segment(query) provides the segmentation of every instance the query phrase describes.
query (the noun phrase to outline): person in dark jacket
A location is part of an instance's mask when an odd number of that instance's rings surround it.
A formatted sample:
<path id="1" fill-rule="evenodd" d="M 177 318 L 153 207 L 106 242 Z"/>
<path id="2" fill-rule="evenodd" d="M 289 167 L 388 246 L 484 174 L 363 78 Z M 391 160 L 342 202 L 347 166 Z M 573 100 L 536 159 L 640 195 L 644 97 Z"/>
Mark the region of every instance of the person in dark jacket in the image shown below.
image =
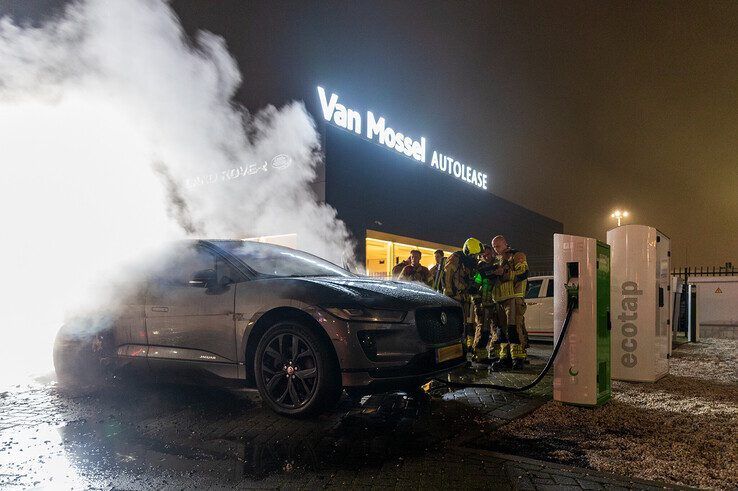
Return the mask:
<path id="1" fill-rule="evenodd" d="M 432 277 L 427 267 L 423 266 L 420 262 L 422 255 L 421 251 L 417 250 L 412 250 L 410 256 L 410 264 L 404 267 L 401 272 L 398 279 L 402 281 L 419 282 L 430 286 L 432 283 Z"/>

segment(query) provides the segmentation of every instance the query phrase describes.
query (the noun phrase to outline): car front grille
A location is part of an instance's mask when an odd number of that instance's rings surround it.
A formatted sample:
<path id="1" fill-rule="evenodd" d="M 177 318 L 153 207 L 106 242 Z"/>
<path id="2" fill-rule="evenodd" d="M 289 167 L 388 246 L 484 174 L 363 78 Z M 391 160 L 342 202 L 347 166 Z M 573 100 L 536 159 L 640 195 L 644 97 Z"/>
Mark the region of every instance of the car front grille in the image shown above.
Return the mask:
<path id="1" fill-rule="evenodd" d="M 423 341 L 433 344 L 445 343 L 460 340 L 463 332 L 463 313 L 461 309 L 456 307 L 446 307 L 442 308 L 424 308 L 416 310 L 415 317 L 417 327 L 419 335 Z M 445 316 L 445 324 L 443 321 Z"/>

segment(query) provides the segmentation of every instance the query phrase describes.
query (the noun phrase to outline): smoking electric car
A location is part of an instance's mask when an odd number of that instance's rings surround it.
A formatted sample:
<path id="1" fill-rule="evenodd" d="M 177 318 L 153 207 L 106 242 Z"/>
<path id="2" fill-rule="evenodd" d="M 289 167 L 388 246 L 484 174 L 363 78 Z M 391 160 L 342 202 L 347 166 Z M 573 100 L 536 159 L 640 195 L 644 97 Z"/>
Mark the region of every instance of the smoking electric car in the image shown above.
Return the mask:
<path id="1" fill-rule="evenodd" d="M 159 376 L 175 375 L 188 381 L 235 381 L 258 389 L 263 400 L 278 413 L 292 416 L 314 414 L 335 404 L 343 387 L 353 392 L 367 393 L 416 388 L 433 378 L 465 363 L 462 344 L 463 314 L 458 303 L 421 285 L 371 279 L 351 273 L 317 257 L 292 249 L 268 244 L 236 240 L 194 240 L 174 244 L 147 264 L 133 287 L 119 289 L 116 309 L 90 314 L 64 325 L 57 336 L 53 355 L 60 384 L 74 384 L 125 371 L 142 371 Z"/>

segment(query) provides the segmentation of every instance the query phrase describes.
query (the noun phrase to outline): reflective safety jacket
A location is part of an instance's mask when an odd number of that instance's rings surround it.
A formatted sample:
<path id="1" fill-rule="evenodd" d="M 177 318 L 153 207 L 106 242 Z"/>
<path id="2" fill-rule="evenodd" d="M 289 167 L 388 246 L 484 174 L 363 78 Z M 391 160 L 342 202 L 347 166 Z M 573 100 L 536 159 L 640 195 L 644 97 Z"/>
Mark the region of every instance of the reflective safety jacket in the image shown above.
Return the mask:
<path id="1" fill-rule="evenodd" d="M 447 259 L 444 271 L 444 285 L 443 294 L 460 301 L 468 300 L 470 291 L 474 285 L 475 260 L 465 254 L 461 251 L 456 251 Z"/>
<path id="2" fill-rule="evenodd" d="M 503 267 L 503 274 L 499 277 L 499 281 L 493 287 L 492 293 L 495 301 L 499 302 L 516 297 L 524 298 L 526 291 L 528 274 L 529 274 L 527 259 L 525 254 L 515 250 L 511 249 L 501 255 L 496 256 L 493 262 L 495 268 L 498 267 Z"/>

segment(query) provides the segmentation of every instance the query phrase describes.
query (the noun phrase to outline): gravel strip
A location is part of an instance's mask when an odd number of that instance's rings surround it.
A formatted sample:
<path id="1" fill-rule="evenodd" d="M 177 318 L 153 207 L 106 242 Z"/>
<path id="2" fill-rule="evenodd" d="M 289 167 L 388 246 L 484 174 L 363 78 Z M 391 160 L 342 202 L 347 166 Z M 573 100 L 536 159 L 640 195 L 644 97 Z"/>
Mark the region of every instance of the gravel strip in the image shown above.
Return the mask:
<path id="1" fill-rule="evenodd" d="M 738 489 L 738 340 L 706 339 L 698 344 L 687 344 L 672 353 L 670 374 L 654 384 L 613 381 L 613 400 L 602 408 L 591 409 L 568 406 L 552 401 L 532 413 L 501 428 L 486 445 L 495 446 L 503 442 L 521 448 L 536 445 L 539 452 L 545 447 L 543 458 L 554 462 L 583 464 L 597 470 L 682 485 L 724 489 Z"/>

